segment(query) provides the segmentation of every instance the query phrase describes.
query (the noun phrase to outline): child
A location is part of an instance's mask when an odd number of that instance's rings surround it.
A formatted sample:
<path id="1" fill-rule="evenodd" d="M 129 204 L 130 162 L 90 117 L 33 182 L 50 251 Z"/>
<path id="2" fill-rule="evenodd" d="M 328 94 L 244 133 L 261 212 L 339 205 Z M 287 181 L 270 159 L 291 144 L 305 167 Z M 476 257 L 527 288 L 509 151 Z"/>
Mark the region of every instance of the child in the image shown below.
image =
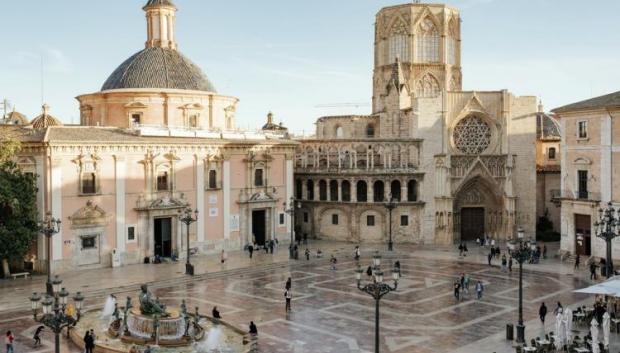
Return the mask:
<path id="1" fill-rule="evenodd" d="M 331 255 L 330 264 L 331 262 L 331 268 L 332 270 L 336 270 L 336 266 L 337 260 L 334 256 L 335 255 Z"/>

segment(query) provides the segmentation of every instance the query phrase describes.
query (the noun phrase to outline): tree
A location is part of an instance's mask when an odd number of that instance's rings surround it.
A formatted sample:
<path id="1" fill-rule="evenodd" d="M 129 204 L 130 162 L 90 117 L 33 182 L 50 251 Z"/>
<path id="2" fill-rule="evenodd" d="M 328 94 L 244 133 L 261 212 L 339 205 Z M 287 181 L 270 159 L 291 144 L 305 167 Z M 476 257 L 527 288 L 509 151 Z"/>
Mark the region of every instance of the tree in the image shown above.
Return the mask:
<path id="1" fill-rule="evenodd" d="M 37 221 L 35 176 L 23 173 L 12 158 L 20 149 L 20 145 L 18 141 L 7 137 L 0 139 L 0 259 L 2 260 L 4 273 L 9 274 L 8 264 L 12 261 L 19 260 L 21 261 L 29 249 L 38 230 Z"/>

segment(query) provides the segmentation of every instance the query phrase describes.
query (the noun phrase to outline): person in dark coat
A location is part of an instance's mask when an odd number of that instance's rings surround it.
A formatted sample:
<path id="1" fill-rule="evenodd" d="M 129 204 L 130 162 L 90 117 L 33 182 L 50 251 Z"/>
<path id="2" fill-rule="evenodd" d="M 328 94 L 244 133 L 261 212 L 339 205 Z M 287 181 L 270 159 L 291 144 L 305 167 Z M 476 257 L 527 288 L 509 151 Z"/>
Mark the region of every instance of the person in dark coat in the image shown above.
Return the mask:
<path id="1" fill-rule="evenodd" d="M 257 328 L 253 321 L 251 321 L 249 327 L 249 333 L 252 335 L 257 335 L 258 333 Z"/>
<path id="2" fill-rule="evenodd" d="M 292 286 L 292 281 L 291 277 L 289 277 L 286 282 L 285 287 L 286 290 L 290 290 Z"/>
<path id="3" fill-rule="evenodd" d="M 372 267 L 370 266 L 369 265 L 366 271 L 366 273 L 369 277 L 372 276 Z"/>
<path id="4" fill-rule="evenodd" d="M 45 327 L 46 326 L 40 325 L 42 326 L 37 327 L 33 337 L 34 341 L 34 345 L 35 347 L 41 345 L 41 340 L 40 336 Z"/>
<path id="5" fill-rule="evenodd" d="M 547 312 L 547 308 L 544 302 L 543 301 L 539 309 L 539 315 L 540 319 L 543 324 L 545 323 L 545 319 Z"/>
<path id="6" fill-rule="evenodd" d="M 217 306 L 214 306 L 212 310 L 212 314 L 213 318 L 217 319 L 221 319 L 221 316 L 219 310 L 218 311 Z"/>
<path id="7" fill-rule="evenodd" d="M 253 255 L 254 248 L 252 244 L 249 244 L 248 249 L 249 254 L 249 258 L 252 259 L 252 255 Z"/>
<path id="8" fill-rule="evenodd" d="M 578 253 L 575 259 L 575 262 L 574 269 L 579 269 L 580 261 L 580 256 Z"/>
<path id="9" fill-rule="evenodd" d="M 597 267 L 595 263 L 593 261 L 590 265 L 590 279 L 592 280 L 596 280 L 596 267 Z"/>
<path id="10" fill-rule="evenodd" d="M 492 262 L 491 264 L 493 257 L 493 249 L 490 250 L 492 251 L 488 254 L 487 259 L 488 257 L 488 265 L 491 266 L 492 266 Z"/>
<path id="11" fill-rule="evenodd" d="M 94 338 L 90 331 L 87 330 L 87 331 L 84 337 L 85 353 L 93 353 L 93 350 L 95 346 L 94 343 Z"/>

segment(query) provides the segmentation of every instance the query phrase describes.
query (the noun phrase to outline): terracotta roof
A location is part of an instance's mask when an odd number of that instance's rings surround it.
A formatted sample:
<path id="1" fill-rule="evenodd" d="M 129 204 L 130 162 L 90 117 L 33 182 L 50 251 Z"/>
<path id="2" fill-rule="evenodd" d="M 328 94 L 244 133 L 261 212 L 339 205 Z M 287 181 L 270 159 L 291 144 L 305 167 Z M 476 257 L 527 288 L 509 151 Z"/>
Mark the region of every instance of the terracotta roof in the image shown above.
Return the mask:
<path id="1" fill-rule="evenodd" d="M 5 117 L 0 123 L 6 124 L 19 125 L 27 125 L 29 121 L 25 115 L 14 110 L 6 115 Z"/>
<path id="2" fill-rule="evenodd" d="M 126 60 L 112 73 L 102 86 L 102 90 L 129 88 L 159 88 L 192 90 L 216 92 L 215 88 L 200 68 L 176 50 L 157 47 L 151 47 L 140 51 Z"/>
<path id="3" fill-rule="evenodd" d="M 549 115 L 541 112 L 537 113 L 537 139 L 560 139 L 561 137 L 560 126 L 556 119 Z"/>
<path id="4" fill-rule="evenodd" d="M 613 108 L 620 107 L 620 91 L 618 91 L 613 93 L 585 100 L 570 104 L 553 109 L 552 112 L 559 113 L 568 112 L 577 110 L 581 110 L 603 108 Z"/>
<path id="5" fill-rule="evenodd" d="M 36 129 L 43 129 L 52 126 L 63 126 L 62 122 L 58 119 L 49 114 L 49 107 L 46 103 L 42 107 L 42 114 L 33 119 L 30 124 Z"/>
<path id="6" fill-rule="evenodd" d="M 14 125 L 0 125 L 0 136 L 5 136 L 17 139 L 21 142 L 39 142 L 43 141 L 45 134 L 46 129 L 33 129 L 32 126 Z"/>

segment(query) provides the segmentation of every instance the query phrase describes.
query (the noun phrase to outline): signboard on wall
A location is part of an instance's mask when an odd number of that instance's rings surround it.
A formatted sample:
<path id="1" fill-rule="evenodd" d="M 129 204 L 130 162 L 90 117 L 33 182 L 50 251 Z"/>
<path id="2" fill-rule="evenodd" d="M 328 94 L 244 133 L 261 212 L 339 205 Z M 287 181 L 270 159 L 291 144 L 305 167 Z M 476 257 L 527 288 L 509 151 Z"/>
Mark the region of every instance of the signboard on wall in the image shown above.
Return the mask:
<path id="1" fill-rule="evenodd" d="M 239 215 L 237 214 L 235 214 L 230 216 L 230 231 L 238 231 L 240 230 L 239 219 Z"/>
<path id="2" fill-rule="evenodd" d="M 209 216 L 212 217 L 217 217 L 218 215 L 218 208 L 209 208 Z"/>

